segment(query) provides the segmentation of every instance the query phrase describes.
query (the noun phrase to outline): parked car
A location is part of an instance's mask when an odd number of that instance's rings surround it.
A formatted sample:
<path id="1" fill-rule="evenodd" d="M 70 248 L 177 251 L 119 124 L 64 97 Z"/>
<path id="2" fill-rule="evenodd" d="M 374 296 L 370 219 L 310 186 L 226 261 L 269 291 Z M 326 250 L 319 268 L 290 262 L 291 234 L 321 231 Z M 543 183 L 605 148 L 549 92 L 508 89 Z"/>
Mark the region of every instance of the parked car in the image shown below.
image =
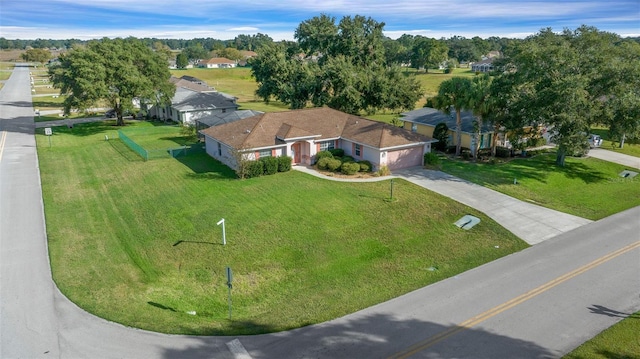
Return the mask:
<path id="1" fill-rule="evenodd" d="M 601 137 L 601 136 L 594 134 L 589 134 L 588 139 L 589 144 L 591 148 L 594 148 L 601 147 L 603 141 Z"/>
<path id="2" fill-rule="evenodd" d="M 114 118 L 118 115 L 117 114 L 115 109 L 111 109 L 105 112 L 105 117 L 108 118 Z"/>

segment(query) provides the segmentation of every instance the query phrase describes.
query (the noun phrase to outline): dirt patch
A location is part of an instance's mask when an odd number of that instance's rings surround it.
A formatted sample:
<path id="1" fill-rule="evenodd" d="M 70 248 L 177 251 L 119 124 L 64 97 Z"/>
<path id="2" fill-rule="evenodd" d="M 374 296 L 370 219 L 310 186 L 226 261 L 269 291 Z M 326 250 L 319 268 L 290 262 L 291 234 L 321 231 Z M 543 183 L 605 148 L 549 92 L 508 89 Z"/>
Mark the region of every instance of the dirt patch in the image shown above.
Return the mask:
<path id="1" fill-rule="evenodd" d="M 25 52 L 25 50 L 17 50 L 13 49 L 11 50 L 4 50 L 0 51 L 0 61 L 6 62 L 17 61 L 22 61 L 21 54 Z"/>

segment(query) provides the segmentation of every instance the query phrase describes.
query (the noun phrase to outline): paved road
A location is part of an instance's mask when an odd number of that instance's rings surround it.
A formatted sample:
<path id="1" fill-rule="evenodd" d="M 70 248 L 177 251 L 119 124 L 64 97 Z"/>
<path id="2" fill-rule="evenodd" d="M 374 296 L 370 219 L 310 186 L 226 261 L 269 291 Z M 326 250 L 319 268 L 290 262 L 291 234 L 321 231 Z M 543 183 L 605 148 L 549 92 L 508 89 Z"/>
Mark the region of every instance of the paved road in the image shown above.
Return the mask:
<path id="1" fill-rule="evenodd" d="M 639 207 L 565 233 L 525 250 L 387 302 L 329 322 L 288 332 L 238 338 L 253 358 L 375 358 L 413 356 L 427 358 L 495 358 L 499 357 L 552 358 L 560 356 L 633 311 L 640 310 L 639 289 L 640 211 Z M 0 94 L 0 245 L 0 358 L 241 358 L 240 352 L 229 350 L 233 337 L 194 337 L 165 335 L 128 328 L 96 318 L 70 303 L 53 284 L 48 262 L 39 178 L 33 133 L 34 129 L 26 69 L 18 67 Z"/>
<path id="2" fill-rule="evenodd" d="M 601 148 L 594 148 L 589 151 L 588 156 L 600 159 L 611 162 L 617 163 L 631 168 L 640 169 L 640 158 L 620 153 L 613 151 L 606 150 Z"/>

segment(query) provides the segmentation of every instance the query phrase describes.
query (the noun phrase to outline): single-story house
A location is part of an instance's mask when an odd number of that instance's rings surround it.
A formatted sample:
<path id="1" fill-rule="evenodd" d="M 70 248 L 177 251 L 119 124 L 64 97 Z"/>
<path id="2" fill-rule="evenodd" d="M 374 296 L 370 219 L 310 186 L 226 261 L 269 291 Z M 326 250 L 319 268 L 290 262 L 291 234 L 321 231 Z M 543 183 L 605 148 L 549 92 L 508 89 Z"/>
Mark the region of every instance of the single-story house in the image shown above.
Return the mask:
<path id="1" fill-rule="evenodd" d="M 172 83 L 178 88 L 185 88 L 193 91 L 202 92 L 215 92 L 215 89 L 210 87 L 207 83 L 197 78 L 185 75 L 179 78 L 172 75 L 169 80 Z"/>
<path id="2" fill-rule="evenodd" d="M 315 162 L 315 155 L 320 151 L 338 148 L 343 149 L 346 154 L 357 160 L 369 160 L 375 170 L 386 165 L 390 170 L 422 165 L 424 154 L 431 151 L 431 143 L 437 142 L 429 137 L 408 131 L 402 128 L 352 115 L 326 107 L 260 114 L 230 123 L 219 125 L 200 131 L 205 137 L 206 151 L 209 155 L 232 168 L 237 168 L 237 154 L 241 154 L 246 160 L 254 160 L 267 156 L 290 156 L 294 164 L 311 165 Z"/>
<path id="3" fill-rule="evenodd" d="M 203 60 L 199 62 L 198 66 L 200 67 L 207 68 L 232 68 L 237 66 L 237 63 L 235 61 L 225 58 L 220 57 L 217 57 L 206 60 Z"/>
<path id="4" fill-rule="evenodd" d="M 471 71 L 474 72 L 479 72 L 486 73 L 490 72 L 494 70 L 494 68 L 493 64 L 494 58 L 489 58 L 473 63 L 471 66 Z"/>
<path id="5" fill-rule="evenodd" d="M 154 106 L 149 111 L 149 115 L 164 119 L 168 119 L 186 125 L 195 124 L 197 120 L 213 116 L 217 114 L 221 114 L 238 110 L 239 106 L 236 102 L 236 99 L 232 96 L 217 92 L 201 92 L 183 87 L 177 87 L 176 92 L 172 100 L 171 105 L 163 107 Z"/>
<path id="6" fill-rule="evenodd" d="M 404 128 L 412 132 L 432 137 L 436 126 L 440 123 L 445 123 L 449 130 L 448 144 L 453 146 L 456 145 L 456 115 L 453 110 L 449 115 L 433 108 L 426 107 L 403 113 L 400 120 L 404 121 Z M 461 114 L 461 147 L 465 147 L 474 150 L 475 138 L 474 122 L 476 118 L 471 111 L 463 111 Z M 494 130 L 491 124 L 485 121 L 480 132 L 480 149 L 491 148 Z"/>

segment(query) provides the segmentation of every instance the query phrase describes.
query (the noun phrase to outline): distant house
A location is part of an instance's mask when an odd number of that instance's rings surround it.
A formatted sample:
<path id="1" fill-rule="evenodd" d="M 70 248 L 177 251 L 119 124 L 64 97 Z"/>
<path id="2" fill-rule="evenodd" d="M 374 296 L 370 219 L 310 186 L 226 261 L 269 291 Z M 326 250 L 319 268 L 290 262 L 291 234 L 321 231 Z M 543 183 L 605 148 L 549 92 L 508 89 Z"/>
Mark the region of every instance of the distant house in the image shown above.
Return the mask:
<path id="1" fill-rule="evenodd" d="M 425 107 L 419 109 L 403 113 L 400 120 L 404 121 L 404 128 L 414 133 L 418 133 L 426 136 L 433 137 L 433 133 L 436 126 L 440 123 L 445 123 L 449 130 L 448 144 L 452 146 L 456 145 L 456 115 L 454 111 L 449 115 L 433 108 Z M 461 147 L 465 147 L 474 150 L 476 141 L 474 130 L 476 118 L 471 111 L 463 111 L 461 114 Z M 480 149 L 491 148 L 494 130 L 490 123 L 484 121 L 480 134 Z"/>
<path id="2" fill-rule="evenodd" d="M 208 86 L 206 82 L 197 78 L 185 75 L 179 78 L 173 76 L 168 80 L 171 82 L 178 88 L 185 88 L 189 89 L 193 91 L 202 92 L 215 92 L 215 89 Z"/>
<path id="3" fill-rule="evenodd" d="M 237 166 L 235 154 L 240 153 L 247 161 L 269 156 L 290 156 L 295 164 L 310 165 L 314 163 L 316 152 L 337 148 L 343 149 L 346 155 L 351 156 L 356 160 L 369 160 L 374 170 L 386 165 L 390 170 L 422 165 L 424 154 L 431 151 L 431 143 L 436 141 L 428 137 L 391 125 L 367 119 L 324 107 L 261 114 L 233 122 L 216 126 L 200 131 L 205 136 L 206 150 L 209 155 L 232 168 Z"/>
<path id="4" fill-rule="evenodd" d="M 237 66 L 236 62 L 232 60 L 225 58 L 220 57 L 216 57 L 207 60 L 203 60 L 198 63 L 198 67 L 207 68 L 232 68 Z"/>
<path id="5" fill-rule="evenodd" d="M 486 73 L 490 72 L 494 70 L 494 68 L 493 64 L 494 58 L 487 58 L 489 59 L 482 60 L 478 62 L 473 63 L 471 66 L 471 71 L 474 72 L 479 72 Z"/>
<path id="6" fill-rule="evenodd" d="M 238 66 L 247 66 L 249 60 L 252 58 L 257 56 L 257 53 L 253 51 L 243 50 L 240 51 L 240 52 L 243 57 L 244 58 L 239 61 L 238 62 Z"/>
<path id="7" fill-rule="evenodd" d="M 176 92 L 172 100 L 171 105 L 163 107 L 152 107 L 149 111 L 149 115 L 155 117 L 180 123 L 187 125 L 195 125 L 197 120 L 216 115 L 236 111 L 239 107 L 234 97 L 217 92 L 201 92 L 183 87 L 177 87 Z"/>

